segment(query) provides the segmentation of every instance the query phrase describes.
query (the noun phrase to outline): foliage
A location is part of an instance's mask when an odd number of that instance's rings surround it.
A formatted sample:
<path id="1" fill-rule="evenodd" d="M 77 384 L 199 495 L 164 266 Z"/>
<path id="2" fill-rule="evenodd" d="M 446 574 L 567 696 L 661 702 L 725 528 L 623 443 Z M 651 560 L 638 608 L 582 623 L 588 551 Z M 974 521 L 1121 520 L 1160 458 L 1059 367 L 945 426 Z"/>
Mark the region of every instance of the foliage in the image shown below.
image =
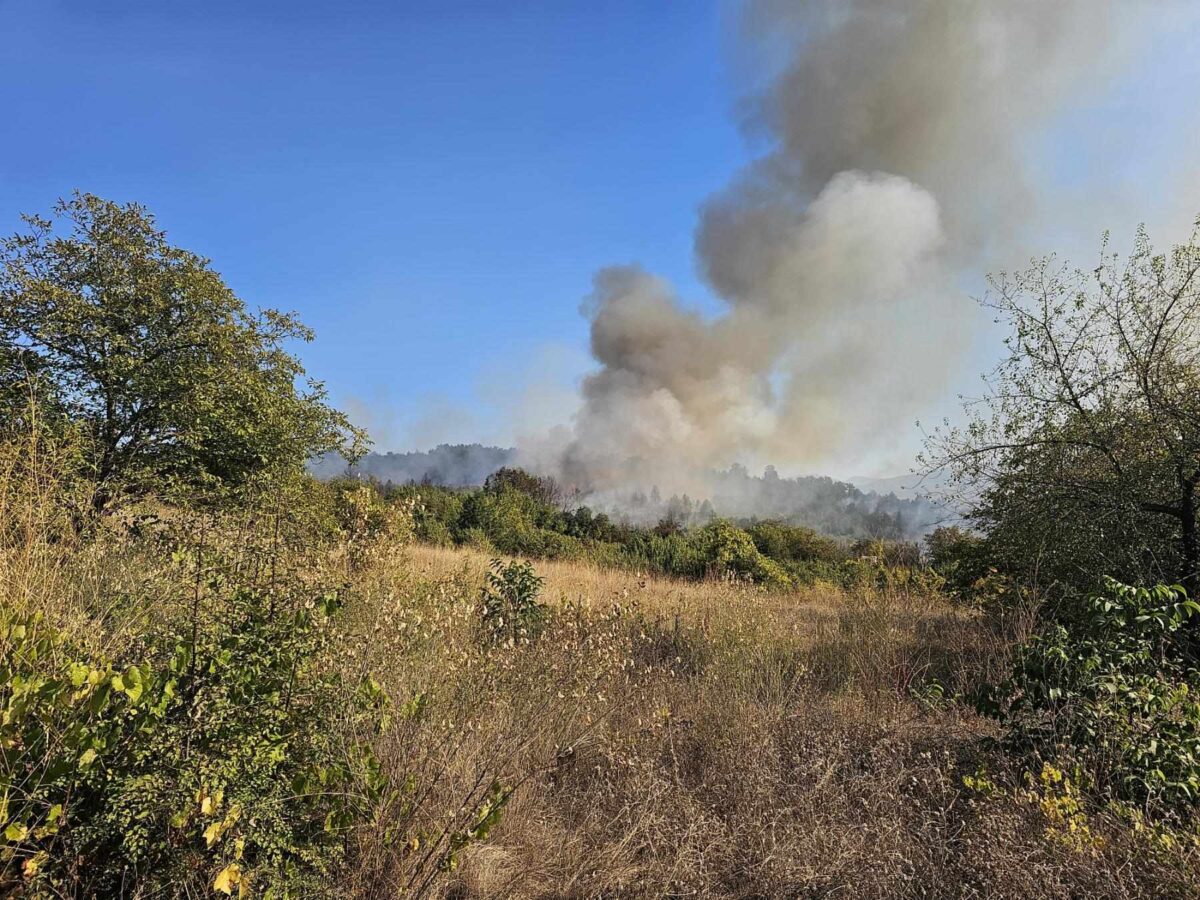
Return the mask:
<path id="1" fill-rule="evenodd" d="M 489 493 L 500 493 L 511 491 L 523 493 L 543 505 L 553 506 L 559 504 L 561 491 L 554 479 L 546 476 L 538 476 L 516 467 L 505 467 L 497 470 L 488 476 L 484 483 L 483 490 Z"/>
<path id="2" fill-rule="evenodd" d="M 547 618 L 548 610 L 538 599 L 543 581 L 528 562 L 516 561 L 505 564 L 501 559 L 493 559 L 481 593 L 481 614 L 486 640 L 489 644 L 513 646 L 516 642 L 528 642 L 539 634 Z"/>
<path id="3" fill-rule="evenodd" d="M 253 885 L 257 896 L 274 886 L 314 896 L 322 879 L 342 857 L 349 829 L 363 816 L 383 786 L 368 741 L 382 722 L 383 696 L 373 682 L 357 680 L 328 663 L 339 598 L 335 592 L 309 598 L 292 610 L 278 607 L 276 597 L 250 588 L 228 587 L 214 615 L 144 635 L 138 649 L 115 661 L 87 652 L 40 619 L 9 618 L 0 630 L 0 664 L 3 668 L 2 777 L 6 876 L 45 890 L 81 896 L 116 895 L 135 882 L 143 890 L 181 894 Z"/>
<path id="4" fill-rule="evenodd" d="M 945 526 L 937 528 L 925 540 L 930 567 L 945 579 L 947 590 L 960 599 L 971 594 L 976 585 L 989 575 L 989 560 L 987 544 L 981 536 L 958 526 Z"/>
<path id="5" fill-rule="evenodd" d="M 472 844 L 486 840 L 490 832 L 501 820 L 505 808 L 514 790 L 506 787 L 496 779 L 491 785 L 486 795 L 474 811 L 474 816 L 469 825 L 448 835 L 447 850 L 439 859 L 438 868 L 446 872 L 452 872 L 458 867 L 462 851 Z"/>
<path id="6" fill-rule="evenodd" d="M 496 491 L 478 491 L 465 498 L 457 525 L 460 532 L 476 527 L 484 532 L 495 547 L 503 553 L 541 555 L 544 541 L 543 525 L 553 519 L 554 511 L 540 503 L 531 495 L 515 489 L 504 488 Z"/>
<path id="7" fill-rule="evenodd" d="M 468 545 L 486 552 L 549 559 L 588 559 L 598 564 L 626 567 L 690 579 L 713 577 L 740 579 L 778 588 L 823 581 L 848 586 L 877 586 L 883 588 L 934 584 L 925 572 L 916 545 L 875 538 L 852 548 L 808 528 L 774 521 L 757 521 L 742 526 L 726 519 L 709 519 L 706 524 L 688 527 L 669 519 L 652 528 L 616 521 L 583 505 L 566 510 L 537 498 L 547 494 L 536 477 L 509 468 L 482 490 L 460 489 L 428 484 L 378 487 L 387 499 L 412 504 L 416 536 L 427 543 Z"/>
<path id="8" fill-rule="evenodd" d="M 708 563 L 709 573 L 720 576 L 730 575 L 777 587 L 787 587 L 791 581 L 779 565 L 759 552 L 750 534 L 724 519 L 717 519 L 699 531 L 699 542 Z"/>
<path id="9" fill-rule="evenodd" d="M 838 542 L 810 528 L 773 521 L 752 523 L 746 530 L 759 551 L 764 555 L 778 562 L 835 562 L 844 558 L 844 550 Z"/>
<path id="10" fill-rule="evenodd" d="M 414 507 L 415 529 L 416 537 L 428 543 L 445 546 L 453 543 L 453 534 L 449 523 L 457 521 L 461 514 L 463 501 L 460 495 L 450 491 L 426 492 L 416 495 L 417 502 Z"/>
<path id="11" fill-rule="evenodd" d="M 958 482 L 997 567 L 1082 593 L 1095 588 L 1098 573 L 1105 572 L 1135 584 L 1177 580 L 1195 592 L 1200 576 L 1200 535 L 1197 531 L 1197 487 L 1200 477 L 1200 232 L 1168 254 L 1157 254 L 1141 230 L 1126 260 L 1103 248 L 1099 266 L 1088 272 L 1073 270 L 1048 257 L 1016 276 L 998 275 L 986 302 L 1009 329 L 1008 354 L 988 380 L 986 394 L 968 407 L 971 417 L 966 427 L 940 431 L 931 438 L 926 461 L 932 467 L 947 467 Z"/>
<path id="12" fill-rule="evenodd" d="M 413 535 L 414 523 L 411 503 L 397 502 L 387 503 L 371 485 L 351 480 L 335 483 L 335 494 L 332 506 L 336 523 L 339 528 L 351 560 L 355 565 L 363 565 L 373 551 L 381 549 L 386 552 L 390 548 L 405 545 Z"/>
<path id="13" fill-rule="evenodd" d="M 1177 586 L 1131 587 L 1108 579 L 1104 591 L 1091 597 L 1072 621 L 1051 623 L 1018 650 L 1010 677 L 986 700 L 985 709 L 998 715 L 1009 729 L 1008 746 L 1046 762 L 1071 759 L 1093 789 L 1119 797 L 1179 808 L 1200 799 L 1200 674 L 1187 662 L 1182 629 L 1200 612 L 1200 607 Z"/>
<path id="14" fill-rule="evenodd" d="M 143 206 L 117 204 L 87 193 L 57 203 L 52 219 L 27 215 L 28 231 L 0 241 L 0 397 L 6 410 L 22 408 L 31 393 L 47 418 L 77 423 L 86 435 L 86 474 L 94 486 L 89 505 L 96 512 L 165 488 L 233 489 L 300 468 L 311 455 L 336 450 L 353 456 L 362 437 L 327 401 L 323 386 L 310 380 L 302 391 L 295 386 L 305 373 L 298 360 L 283 348 L 288 341 L 312 339 L 311 332 L 292 315 L 267 309 L 253 314 L 201 257 L 171 245 Z"/>
<path id="15" fill-rule="evenodd" d="M 1030 786 L 1026 796 L 1036 804 L 1048 823 L 1045 833 L 1049 840 L 1060 844 L 1077 853 L 1095 852 L 1103 846 L 1103 840 L 1093 832 L 1085 806 L 1085 799 L 1068 773 L 1046 761 L 1036 776 L 1031 772 L 1025 777 Z"/>

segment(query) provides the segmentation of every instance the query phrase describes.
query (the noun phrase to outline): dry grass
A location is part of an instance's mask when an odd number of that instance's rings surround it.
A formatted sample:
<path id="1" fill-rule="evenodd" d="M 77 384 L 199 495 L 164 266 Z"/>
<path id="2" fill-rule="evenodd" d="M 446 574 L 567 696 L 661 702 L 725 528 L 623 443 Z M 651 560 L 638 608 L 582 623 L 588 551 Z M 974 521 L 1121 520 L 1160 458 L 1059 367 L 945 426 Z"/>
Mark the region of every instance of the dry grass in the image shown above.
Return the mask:
<path id="1" fill-rule="evenodd" d="M 479 590 L 489 559 L 478 552 L 391 544 L 317 551 L 274 530 L 233 522 L 224 527 L 236 566 L 254 566 L 254 579 L 275 582 L 276 569 L 350 582 L 348 620 L 338 667 L 377 674 L 393 700 L 393 721 L 376 748 L 394 789 L 359 834 L 339 890 L 347 897 L 545 898 L 772 897 L 1193 897 L 1200 869 L 1194 845 L 1170 846 L 1100 810 L 1088 812 L 1089 839 L 1081 843 L 985 742 L 995 731 L 961 699 L 1000 669 L 1011 638 L 934 594 L 845 592 L 828 585 L 782 594 L 725 582 L 685 583 L 577 563 L 538 562 L 552 615 L 542 636 L 510 648 L 490 648 L 480 641 Z M 8 528 L 0 562 L 0 586 L 9 602 L 44 611 L 80 637 L 116 646 L 137 632 L 141 615 L 169 615 L 192 589 L 154 546 L 114 531 L 86 543 L 44 539 L 57 525 L 38 520 L 56 486 L 26 477 L 38 469 L 6 455 L 0 479 Z M 493 790 L 507 794 L 502 821 L 483 841 L 467 841 L 452 867 L 437 865 L 456 836 L 468 834 Z M 968 789 L 963 779 L 984 770 L 995 789 Z M 117 598 L 143 598 L 119 617 L 110 609 Z"/>
<path id="2" fill-rule="evenodd" d="M 1195 896 L 1195 850 L 1165 851 L 1103 813 L 1090 816 L 1091 841 L 1079 846 L 985 744 L 992 726 L 949 697 L 969 692 L 1002 661 L 1007 642 L 977 618 L 932 595 L 846 595 L 830 586 L 773 595 L 745 585 L 683 583 L 572 563 L 538 563 L 555 612 L 550 630 L 534 643 L 496 655 L 475 650 L 474 601 L 488 558 L 473 551 L 413 547 L 400 580 L 374 594 L 395 598 L 391 626 L 424 641 L 424 651 L 401 641 L 379 656 L 397 696 L 423 691 L 441 715 L 410 723 L 389 759 L 440 785 L 426 800 L 429 825 L 452 818 L 468 788 L 496 778 L 516 787 L 497 832 L 464 852 L 459 868 L 424 885 L 430 893 L 451 897 L 1075 897 Z M 383 898 L 404 883 L 405 860 L 368 841 L 357 895 Z M 996 791 L 969 790 L 962 780 L 982 769 L 991 772 Z"/>

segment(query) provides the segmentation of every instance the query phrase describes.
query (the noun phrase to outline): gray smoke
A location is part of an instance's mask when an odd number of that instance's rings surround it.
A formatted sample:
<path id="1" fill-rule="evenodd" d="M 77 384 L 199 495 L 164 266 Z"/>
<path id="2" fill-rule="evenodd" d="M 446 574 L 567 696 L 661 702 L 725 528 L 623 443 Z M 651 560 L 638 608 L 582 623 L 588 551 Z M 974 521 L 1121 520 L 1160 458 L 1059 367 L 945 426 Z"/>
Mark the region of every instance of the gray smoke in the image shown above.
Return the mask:
<path id="1" fill-rule="evenodd" d="M 583 310 L 591 319 L 591 350 L 600 368 L 585 379 L 572 435 L 555 453 L 555 470 L 568 483 L 599 491 L 633 481 L 704 495 L 703 472 L 737 461 L 822 467 L 865 444 L 882 445 L 911 424 L 929 398 L 943 393 L 975 326 L 976 306 L 962 287 L 962 277 L 1024 248 L 1023 231 L 1048 201 L 1029 183 L 1023 163 L 1024 141 L 1068 102 L 1104 83 L 1126 59 L 1128 6 L 1097 0 L 811 0 L 751 3 L 746 12 L 746 33 L 762 53 L 780 61 L 765 88 L 746 101 L 748 130 L 766 139 L 768 151 L 701 207 L 695 242 L 698 268 L 728 310 L 713 320 L 691 311 L 668 283 L 633 265 L 600 270 Z"/>

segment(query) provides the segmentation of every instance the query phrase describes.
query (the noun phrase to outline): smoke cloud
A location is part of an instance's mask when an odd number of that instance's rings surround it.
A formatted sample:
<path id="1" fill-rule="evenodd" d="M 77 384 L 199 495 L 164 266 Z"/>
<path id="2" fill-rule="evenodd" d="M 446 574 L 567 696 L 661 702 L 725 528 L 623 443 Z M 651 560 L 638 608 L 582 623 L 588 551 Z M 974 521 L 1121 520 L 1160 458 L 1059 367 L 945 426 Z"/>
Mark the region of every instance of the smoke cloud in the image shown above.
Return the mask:
<path id="1" fill-rule="evenodd" d="M 583 308 L 591 323 L 591 350 L 599 368 L 585 378 L 572 432 L 553 452 L 553 467 L 568 484 L 600 492 L 634 481 L 704 494 L 703 473 L 734 462 L 827 466 L 866 445 L 883 446 L 944 391 L 977 322 L 976 306 L 962 287 L 963 276 L 1030 252 L 1024 232 L 1054 201 L 1027 178 L 1027 139 L 1068 103 L 1099 87 L 1121 67 L 1129 45 L 1119 4 L 1088 0 L 1028 0 L 810 0 L 751 3 L 746 12 L 746 33 L 754 46 L 777 62 L 765 88 L 747 100 L 747 130 L 765 140 L 766 152 L 701 207 L 695 241 L 698 270 L 727 307 L 716 319 L 698 315 L 665 281 L 634 265 L 600 270 Z M 529 451 L 545 463 L 545 447 Z"/>

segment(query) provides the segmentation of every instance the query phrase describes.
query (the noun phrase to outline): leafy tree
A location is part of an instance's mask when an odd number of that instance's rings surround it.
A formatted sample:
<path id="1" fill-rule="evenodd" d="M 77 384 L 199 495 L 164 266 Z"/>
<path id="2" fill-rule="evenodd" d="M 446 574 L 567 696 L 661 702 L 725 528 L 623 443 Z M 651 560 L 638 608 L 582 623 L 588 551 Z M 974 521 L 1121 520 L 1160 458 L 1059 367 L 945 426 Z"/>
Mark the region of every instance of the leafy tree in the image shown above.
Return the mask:
<path id="1" fill-rule="evenodd" d="M 77 194 L 56 204 L 51 219 L 26 215 L 27 231 L 0 241 L 0 389 L 10 410 L 21 385 L 32 385 L 40 403 L 80 426 L 88 437 L 87 473 L 96 485 L 89 506 L 98 513 L 165 485 L 234 487 L 301 468 L 309 456 L 337 450 L 354 457 L 363 435 L 326 402 L 324 386 L 309 379 L 298 389 L 305 370 L 284 344 L 313 337 L 294 315 L 270 310 L 251 312 L 202 257 L 169 244 L 146 209 L 136 204 L 122 205 L 88 194 Z"/>
<path id="2" fill-rule="evenodd" d="M 484 491 L 491 493 L 500 493 L 506 490 L 512 490 L 520 492 L 543 504 L 556 507 L 561 501 L 561 489 L 555 480 L 548 476 L 537 476 L 523 469 L 514 467 L 505 467 L 497 470 L 486 478 Z"/>
<path id="3" fill-rule="evenodd" d="M 1197 236 L 1168 254 L 1155 254 L 1144 231 L 1139 231 L 1133 251 L 1125 260 L 1103 248 L 1100 265 L 1090 273 L 1071 269 L 1049 257 L 1019 275 L 994 277 L 986 303 L 1010 329 L 1007 355 L 987 381 L 987 393 L 969 406 L 970 420 L 964 428 L 938 430 L 931 438 L 925 461 L 932 467 L 948 466 L 961 486 L 968 486 L 975 520 L 999 560 L 1087 589 L 1104 573 L 1143 583 L 1180 580 L 1193 594 L 1200 583 L 1200 536 L 1197 531 L 1197 485 L 1200 479 L 1200 253 Z"/>

